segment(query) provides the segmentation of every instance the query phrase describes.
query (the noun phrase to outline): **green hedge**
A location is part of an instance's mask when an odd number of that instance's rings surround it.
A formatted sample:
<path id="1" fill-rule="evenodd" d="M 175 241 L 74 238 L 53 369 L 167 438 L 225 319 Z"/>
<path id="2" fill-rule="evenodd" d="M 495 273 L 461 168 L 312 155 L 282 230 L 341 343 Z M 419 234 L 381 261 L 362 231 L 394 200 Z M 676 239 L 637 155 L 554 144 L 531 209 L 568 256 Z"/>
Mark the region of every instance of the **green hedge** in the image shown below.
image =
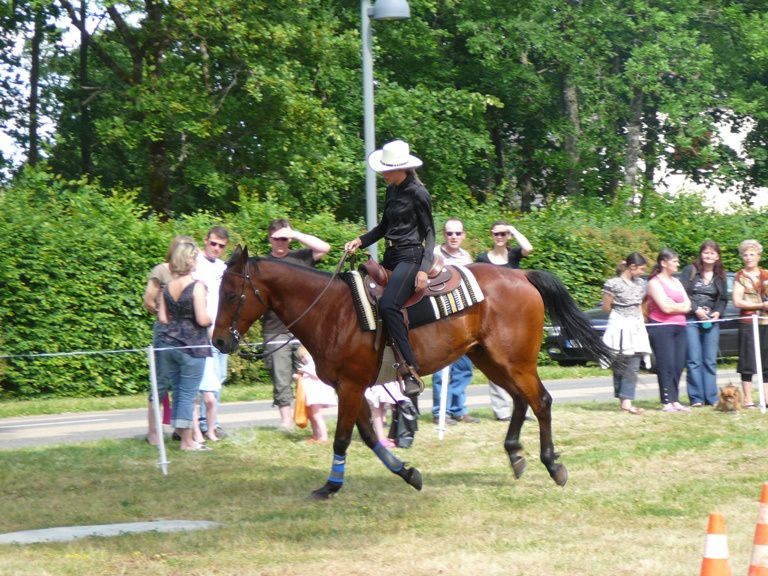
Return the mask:
<path id="1" fill-rule="evenodd" d="M 336 220 L 331 213 L 294 213 L 268 198 L 265 202 L 254 193 L 243 191 L 241 200 L 227 216 L 201 212 L 164 222 L 150 216 L 129 191 L 102 191 L 97 184 L 64 181 L 44 171 L 27 171 L 11 188 L 0 191 L 0 325 L 0 356 L 38 353 L 115 351 L 107 354 L 0 359 L 0 384 L 4 397 L 101 396 L 135 393 L 147 389 L 146 347 L 150 342 L 152 318 L 142 309 L 141 300 L 149 269 L 163 259 L 168 243 L 174 234 L 189 234 L 201 241 L 209 227 L 220 223 L 231 231 L 231 245 L 247 244 L 252 254 L 267 252 L 266 229 L 270 219 L 289 216 L 297 229 L 320 237 L 332 244 L 332 251 L 319 266 L 332 271 L 341 257 L 344 242 L 363 232 L 363 224 Z M 768 243 L 768 220 L 764 214 L 746 211 L 724 216 L 702 206 L 701 198 L 689 195 L 674 198 L 649 196 L 640 209 L 622 200 L 612 203 L 586 198 L 558 202 L 546 208 L 522 215 L 491 205 L 453 212 L 449 206 L 435 205 L 435 218 L 438 229 L 449 215 L 463 218 L 467 232 L 467 248 L 474 254 L 491 247 L 490 224 L 501 217 L 516 225 L 532 242 L 536 251 L 524 261 L 525 267 L 546 269 L 558 275 L 583 308 L 597 304 L 605 278 L 612 275 L 617 262 L 631 251 L 640 251 L 652 262 L 661 246 L 676 248 L 685 264 L 694 258 L 701 240 L 713 238 L 722 244 L 726 269 L 739 269 L 738 243 L 749 236 Z M 230 382 L 268 381 L 260 362 L 246 361 L 231 357 Z M 258 323 L 246 339 L 259 341 Z"/>
<path id="2" fill-rule="evenodd" d="M 150 337 L 150 326 L 139 303 L 149 263 L 158 261 L 167 242 L 155 221 L 143 217 L 131 194 L 118 192 L 106 198 L 95 187 L 83 182 L 66 182 L 45 173 L 29 171 L 15 187 L 0 194 L 0 252 L 0 282 L 3 294 L 0 300 L 0 323 L 3 327 L 2 352 L 6 354 L 52 353 L 103 350 L 121 350 L 146 346 Z M 146 356 L 138 352 L 28 359 L 13 358 L 6 361 L 3 373 L 2 387 L 4 394 L 21 397 L 110 395 L 135 392 L 146 385 Z"/>

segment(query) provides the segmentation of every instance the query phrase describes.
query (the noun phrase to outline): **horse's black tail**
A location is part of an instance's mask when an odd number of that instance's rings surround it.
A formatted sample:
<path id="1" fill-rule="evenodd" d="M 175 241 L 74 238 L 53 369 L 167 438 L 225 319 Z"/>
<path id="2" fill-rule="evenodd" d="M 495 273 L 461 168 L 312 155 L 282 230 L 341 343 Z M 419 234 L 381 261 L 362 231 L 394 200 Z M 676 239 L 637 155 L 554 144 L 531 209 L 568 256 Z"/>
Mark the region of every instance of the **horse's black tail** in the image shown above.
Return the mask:
<path id="1" fill-rule="evenodd" d="M 550 273 L 538 270 L 527 270 L 526 274 L 529 281 L 541 294 L 546 310 L 553 325 L 559 327 L 567 338 L 573 341 L 578 341 L 579 345 L 593 355 L 597 361 L 603 362 L 609 365 L 613 363 L 615 354 L 602 340 L 597 331 L 593 328 L 589 319 L 578 307 L 561 281 L 555 276 Z"/>

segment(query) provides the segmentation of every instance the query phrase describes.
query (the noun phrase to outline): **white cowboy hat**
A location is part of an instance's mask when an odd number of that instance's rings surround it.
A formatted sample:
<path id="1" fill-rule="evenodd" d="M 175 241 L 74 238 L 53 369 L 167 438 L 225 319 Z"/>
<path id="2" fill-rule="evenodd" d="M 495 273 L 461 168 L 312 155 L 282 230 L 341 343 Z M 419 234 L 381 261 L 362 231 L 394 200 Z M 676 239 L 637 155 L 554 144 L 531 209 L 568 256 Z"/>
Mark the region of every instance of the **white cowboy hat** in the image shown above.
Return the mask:
<path id="1" fill-rule="evenodd" d="M 422 166 L 422 161 L 418 158 L 410 154 L 409 145 L 405 142 L 401 140 L 395 140 L 384 145 L 382 149 L 376 150 L 368 156 L 368 162 L 371 168 L 376 172 L 384 172 L 396 170 L 405 170 Z"/>

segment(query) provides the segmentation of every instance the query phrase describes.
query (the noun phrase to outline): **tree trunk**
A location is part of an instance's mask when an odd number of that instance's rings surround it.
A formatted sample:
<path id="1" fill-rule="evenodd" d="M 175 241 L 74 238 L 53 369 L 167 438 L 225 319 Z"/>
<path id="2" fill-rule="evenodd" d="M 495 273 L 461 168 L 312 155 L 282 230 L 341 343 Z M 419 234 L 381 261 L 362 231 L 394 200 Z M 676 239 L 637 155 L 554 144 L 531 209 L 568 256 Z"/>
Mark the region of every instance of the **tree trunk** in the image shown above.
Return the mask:
<path id="1" fill-rule="evenodd" d="M 91 121 L 88 103 L 89 97 L 88 60 L 89 36 L 84 27 L 80 31 L 79 66 L 80 100 L 79 105 L 80 119 L 80 141 L 81 163 L 81 173 L 90 179 L 92 169 L 91 154 Z M 81 0 L 81 21 L 86 23 L 87 17 L 87 0 Z"/>
<path id="2" fill-rule="evenodd" d="M 579 145 L 581 130 L 577 87 L 572 82 L 570 71 L 565 71 L 562 80 L 563 99 L 566 117 L 569 126 L 564 137 L 564 148 L 569 161 L 568 171 L 566 181 L 566 194 L 570 196 L 577 195 L 580 191 L 580 158 Z"/>
<path id="3" fill-rule="evenodd" d="M 149 161 L 147 179 L 150 204 L 158 214 L 167 215 L 171 213 L 170 182 L 170 165 L 167 135 L 163 134 L 152 136 L 148 144 Z M 147 16 L 147 30 L 149 34 L 147 42 L 146 58 L 153 86 L 158 84 L 163 73 L 162 66 L 165 44 L 168 40 L 163 29 L 163 14 L 162 3 L 151 0 L 145 0 Z"/>
<path id="4" fill-rule="evenodd" d="M 28 109 L 28 145 L 27 163 L 31 166 L 37 165 L 39 158 L 39 95 L 40 73 L 40 50 L 43 39 L 45 20 L 43 9 L 39 8 L 35 10 L 34 30 L 31 45 L 30 91 Z"/>
<path id="5" fill-rule="evenodd" d="M 627 124 L 627 138 L 625 162 L 625 175 L 624 180 L 625 184 L 633 188 L 637 188 L 637 176 L 641 150 L 642 117 L 643 107 L 643 92 L 638 88 L 634 88 L 633 95 L 630 104 L 630 117 Z"/>
<path id="6" fill-rule="evenodd" d="M 645 136 L 643 147 L 643 156 L 645 164 L 645 187 L 653 188 L 655 177 L 655 173 L 658 166 L 658 158 L 657 147 L 660 128 L 658 120 L 657 110 L 655 106 L 646 106 L 644 113 L 644 122 L 646 127 Z"/>

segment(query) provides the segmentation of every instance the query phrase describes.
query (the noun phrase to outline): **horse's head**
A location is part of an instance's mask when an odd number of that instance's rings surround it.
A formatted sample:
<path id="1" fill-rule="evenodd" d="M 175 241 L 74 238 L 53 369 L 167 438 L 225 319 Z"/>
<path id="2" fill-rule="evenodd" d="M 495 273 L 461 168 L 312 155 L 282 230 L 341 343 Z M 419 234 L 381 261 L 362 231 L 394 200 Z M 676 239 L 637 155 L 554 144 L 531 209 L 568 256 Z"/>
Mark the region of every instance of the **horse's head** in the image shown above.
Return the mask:
<path id="1" fill-rule="evenodd" d="M 255 280 L 252 270 L 257 265 L 250 262 L 247 247 L 242 248 L 238 245 L 229 260 L 220 285 L 218 310 L 212 338 L 213 345 L 223 353 L 231 353 L 236 349 L 241 338 L 255 321 L 264 314 L 267 308 L 266 301 L 260 292 Z"/>

